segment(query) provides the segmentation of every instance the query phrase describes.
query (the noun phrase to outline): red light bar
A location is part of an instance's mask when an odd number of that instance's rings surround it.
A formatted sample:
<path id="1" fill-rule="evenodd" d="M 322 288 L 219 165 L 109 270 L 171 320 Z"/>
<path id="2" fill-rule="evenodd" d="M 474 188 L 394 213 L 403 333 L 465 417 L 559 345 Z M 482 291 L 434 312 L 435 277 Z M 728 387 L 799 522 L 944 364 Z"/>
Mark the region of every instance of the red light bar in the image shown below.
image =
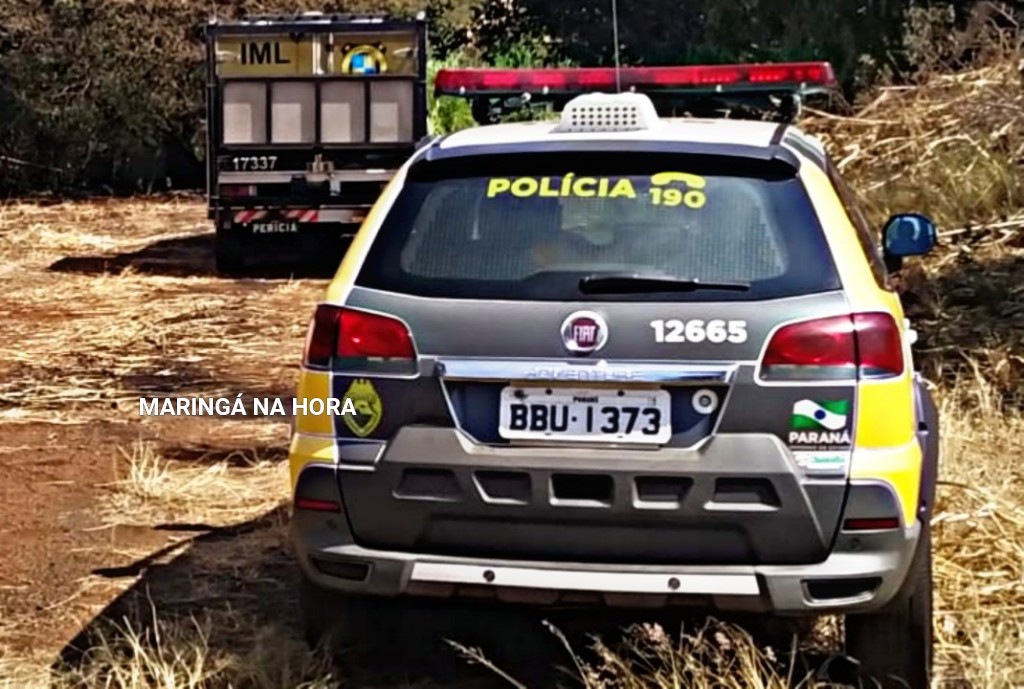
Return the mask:
<path id="1" fill-rule="evenodd" d="M 623 90 L 638 90 L 718 89 L 741 91 L 752 90 L 790 90 L 833 87 L 837 82 L 830 62 L 792 62 L 786 63 L 735 65 L 709 65 L 654 67 L 625 67 L 620 70 L 619 78 Z M 439 95 L 465 96 L 476 93 L 579 92 L 590 90 L 614 90 L 616 86 L 616 69 L 608 67 L 592 68 L 551 68 L 529 69 L 452 68 L 439 70 L 435 78 L 435 92 Z"/>

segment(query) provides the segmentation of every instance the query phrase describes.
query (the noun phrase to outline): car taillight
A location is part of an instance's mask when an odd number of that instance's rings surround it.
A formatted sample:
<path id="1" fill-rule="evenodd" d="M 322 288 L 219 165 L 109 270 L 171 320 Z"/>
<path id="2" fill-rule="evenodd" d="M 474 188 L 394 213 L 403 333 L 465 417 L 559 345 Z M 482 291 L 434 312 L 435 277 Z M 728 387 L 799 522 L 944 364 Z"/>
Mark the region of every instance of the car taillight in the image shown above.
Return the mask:
<path id="1" fill-rule="evenodd" d="M 848 316 L 840 316 L 795 323 L 780 328 L 772 337 L 762 359 L 760 377 L 765 380 L 847 380 L 899 376 L 904 370 L 903 348 L 898 326 L 891 315 L 884 313 L 859 313 Z"/>
<path id="2" fill-rule="evenodd" d="M 314 313 L 307 338 L 305 363 L 310 367 L 327 368 L 333 363 L 336 369 L 363 368 L 397 363 L 411 365 L 415 359 L 415 351 L 410 333 L 404 324 L 395 318 L 327 304 L 319 304 Z"/>
<path id="3" fill-rule="evenodd" d="M 902 375 L 904 368 L 903 346 L 899 328 L 892 316 L 884 313 L 865 313 L 863 314 L 854 314 L 858 352 L 858 363 L 861 377 L 885 377 Z"/>
<path id="4" fill-rule="evenodd" d="M 858 518 L 846 519 L 843 524 L 843 530 L 848 531 L 888 530 L 900 528 L 900 521 L 898 517 L 884 517 L 880 518 Z"/>
<path id="5" fill-rule="evenodd" d="M 339 502 L 328 500 L 321 500 L 309 498 L 296 498 L 294 505 L 295 510 L 327 512 L 341 512 L 341 507 Z"/>
<path id="6" fill-rule="evenodd" d="M 310 323 L 307 339 L 305 363 L 309 366 L 326 368 L 330 365 L 331 359 L 336 351 L 341 309 L 330 305 L 321 304 L 317 306 L 313 317 Z"/>
<path id="7" fill-rule="evenodd" d="M 341 357 L 401 359 L 410 359 L 415 356 L 409 331 L 402 322 L 392 318 L 358 311 L 343 310 L 340 319 L 340 330 L 337 355 Z"/>

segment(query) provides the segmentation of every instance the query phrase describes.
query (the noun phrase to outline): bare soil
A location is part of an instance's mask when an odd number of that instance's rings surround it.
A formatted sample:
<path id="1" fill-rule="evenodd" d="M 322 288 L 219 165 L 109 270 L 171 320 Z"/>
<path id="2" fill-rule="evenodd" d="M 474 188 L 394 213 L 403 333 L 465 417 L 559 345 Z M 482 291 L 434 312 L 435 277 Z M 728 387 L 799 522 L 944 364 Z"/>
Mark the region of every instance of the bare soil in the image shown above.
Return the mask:
<path id="1" fill-rule="evenodd" d="M 16 651 L 25 652 L 76 634 L 81 623 L 76 614 L 91 604 L 104 601 L 110 590 L 95 591 L 95 571 L 113 564 L 128 564 L 132 557 L 117 556 L 118 549 L 159 547 L 168 537 L 162 533 L 126 532 L 104 527 L 93 511 L 100 487 L 116 480 L 114 457 L 109 448 L 119 442 L 131 442 L 125 427 L 99 421 L 81 426 L 58 426 L 36 422 L 16 425 L 5 424 L 0 432 L 4 447 L 0 456 L 0 607 L 6 620 L 18 620 L 17 626 L 3 640 Z"/>
<path id="2" fill-rule="evenodd" d="M 261 680 L 255 686 L 281 686 L 342 671 L 362 686 L 419 686 L 431 680 L 445 686 L 500 686 L 505 682 L 489 669 L 471 666 L 443 641 L 447 637 L 477 648 L 532 686 L 548 686 L 564 675 L 557 666 L 573 662 L 556 637 L 544 629 L 541 617 L 518 610 L 426 606 L 412 615 L 409 632 L 381 657 L 321 668 L 302 646 L 294 601 L 295 573 L 286 539 L 288 418 L 140 416 L 139 398 L 166 395 L 242 396 L 250 412 L 252 396 L 291 399 L 308 318 L 327 281 L 323 278 L 218 278 L 212 267 L 212 239 L 201 198 L 56 204 L 15 204 L 0 208 L 0 304 L 5 336 L 0 342 L 0 654 L 64 671 L 82 665 L 82 652 L 112 634 L 110 623 L 153 629 L 155 618 L 207 622 L 209 652 L 243 659 L 264 645 L 273 646 L 286 663 L 309 663 L 285 673 L 289 679 Z M 560 616 L 550 618 L 584 644 L 584 635 L 631 619 Z"/>
<path id="3" fill-rule="evenodd" d="M 222 524 L 153 521 L 144 499 L 139 513 L 118 515 L 112 507 L 130 473 L 132 447 L 148 441 L 170 469 L 177 465 L 227 465 L 230 471 L 244 472 L 256 462 L 284 468 L 288 418 L 236 419 L 140 416 L 138 398 L 167 394 L 237 395 L 290 398 L 305 320 L 325 281 L 218 280 L 212 268 L 212 239 L 201 201 L 172 199 L 146 203 L 129 201 L 82 204 L 0 206 L 0 312 L 4 322 L 0 358 L 0 650 L 10 654 L 55 658 L 112 600 L 140 585 L 161 561 L 179 556 L 197 537 L 256 520 L 267 529 L 268 513 L 233 514 L 238 505 L 221 505 Z M 286 482 L 276 482 L 278 492 L 259 498 L 260 507 L 285 498 Z"/>

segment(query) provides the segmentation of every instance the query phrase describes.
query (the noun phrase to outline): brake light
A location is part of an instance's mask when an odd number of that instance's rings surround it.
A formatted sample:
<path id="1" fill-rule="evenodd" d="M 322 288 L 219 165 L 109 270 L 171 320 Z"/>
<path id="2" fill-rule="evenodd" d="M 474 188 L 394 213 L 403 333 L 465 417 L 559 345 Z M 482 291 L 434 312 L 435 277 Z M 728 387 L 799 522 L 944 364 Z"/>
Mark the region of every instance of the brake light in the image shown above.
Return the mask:
<path id="1" fill-rule="evenodd" d="M 295 510 L 327 512 L 340 512 L 341 508 L 339 503 L 335 501 L 323 500 L 308 498 L 297 498 L 294 503 Z"/>
<path id="2" fill-rule="evenodd" d="M 883 313 L 854 314 L 858 352 L 858 363 L 862 377 L 885 377 L 902 375 L 904 367 L 903 345 L 898 325 L 891 315 Z"/>
<path id="3" fill-rule="evenodd" d="M 782 327 L 772 336 L 761 362 L 761 378 L 767 380 L 848 380 L 900 376 L 904 369 L 903 347 L 898 326 L 890 314 L 882 313 L 860 313 L 849 316 L 839 316 L 796 323 Z"/>
<path id="4" fill-rule="evenodd" d="M 884 530 L 898 529 L 900 525 L 900 521 L 898 517 L 884 517 L 882 518 L 854 518 L 845 520 L 842 530 L 849 531 Z"/>
<path id="5" fill-rule="evenodd" d="M 341 314 L 340 331 L 337 353 L 339 357 L 354 357 L 404 359 L 414 358 L 414 353 L 410 333 L 403 323 L 393 318 L 357 311 L 343 310 Z"/>
<path id="6" fill-rule="evenodd" d="M 671 66 L 665 67 L 626 67 L 621 69 L 617 78 L 615 69 L 611 67 L 519 69 L 451 68 L 439 70 L 435 78 L 435 92 L 439 95 L 465 96 L 477 92 L 503 92 L 508 93 L 541 92 L 578 92 L 590 90 L 615 89 L 619 82 L 624 90 L 681 89 L 729 87 L 756 87 L 773 86 L 786 88 L 831 87 L 836 84 L 833 68 L 829 62 L 790 62 L 771 64 Z"/>
<path id="7" fill-rule="evenodd" d="M 311 321 L 308 335 L 305 360 L 308 366 L 323 368 L 329 367 L 333 360 L 338 368 L 366 365 L 367 360 L 381 360 L 409 362 L 415 359 L 415 352 L 410 333 L 404 324 L 395 318 L 327 304 L 319 304 Z"/>
<path id="8" fill-rule="evenodd" d="M 313 317 L 310 323 L 307 341 L 305 362 L 308 366 L 319 367 L 328 367 L 337 347 L 338 329 L 341 311 L 338 307 L 322 304 L 317 306 Z"/>
<path id="9" fill-rule="evenodd" d="M 219 187 L 220 196 L 223 198 L 235 198 L 246 197 L 255 195 L 255 187 L 251 185 L 224 184 Z"/>

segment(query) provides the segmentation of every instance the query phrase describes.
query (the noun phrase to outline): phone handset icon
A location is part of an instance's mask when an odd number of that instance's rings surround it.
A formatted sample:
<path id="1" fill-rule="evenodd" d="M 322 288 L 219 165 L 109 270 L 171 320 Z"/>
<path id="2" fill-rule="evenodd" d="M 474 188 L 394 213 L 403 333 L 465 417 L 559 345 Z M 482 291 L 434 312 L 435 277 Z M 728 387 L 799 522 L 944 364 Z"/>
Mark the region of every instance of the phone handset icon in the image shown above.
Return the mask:
<path id="1" fill-rule="evenodd" d="M 704 206 L 706 199 L 704 191 L 706 184 L 706 179 L 697 175 L 678 172 L 661 172 L 651 176 L 652 187 L 651 192 L 652 202 L 656 205 L 676 206 L 683 204 L 692 209 L 698 209 Z M 686 191 L 673 187 L 665 189 L 660 188 L 679 181 L 690 188 Z"/>

